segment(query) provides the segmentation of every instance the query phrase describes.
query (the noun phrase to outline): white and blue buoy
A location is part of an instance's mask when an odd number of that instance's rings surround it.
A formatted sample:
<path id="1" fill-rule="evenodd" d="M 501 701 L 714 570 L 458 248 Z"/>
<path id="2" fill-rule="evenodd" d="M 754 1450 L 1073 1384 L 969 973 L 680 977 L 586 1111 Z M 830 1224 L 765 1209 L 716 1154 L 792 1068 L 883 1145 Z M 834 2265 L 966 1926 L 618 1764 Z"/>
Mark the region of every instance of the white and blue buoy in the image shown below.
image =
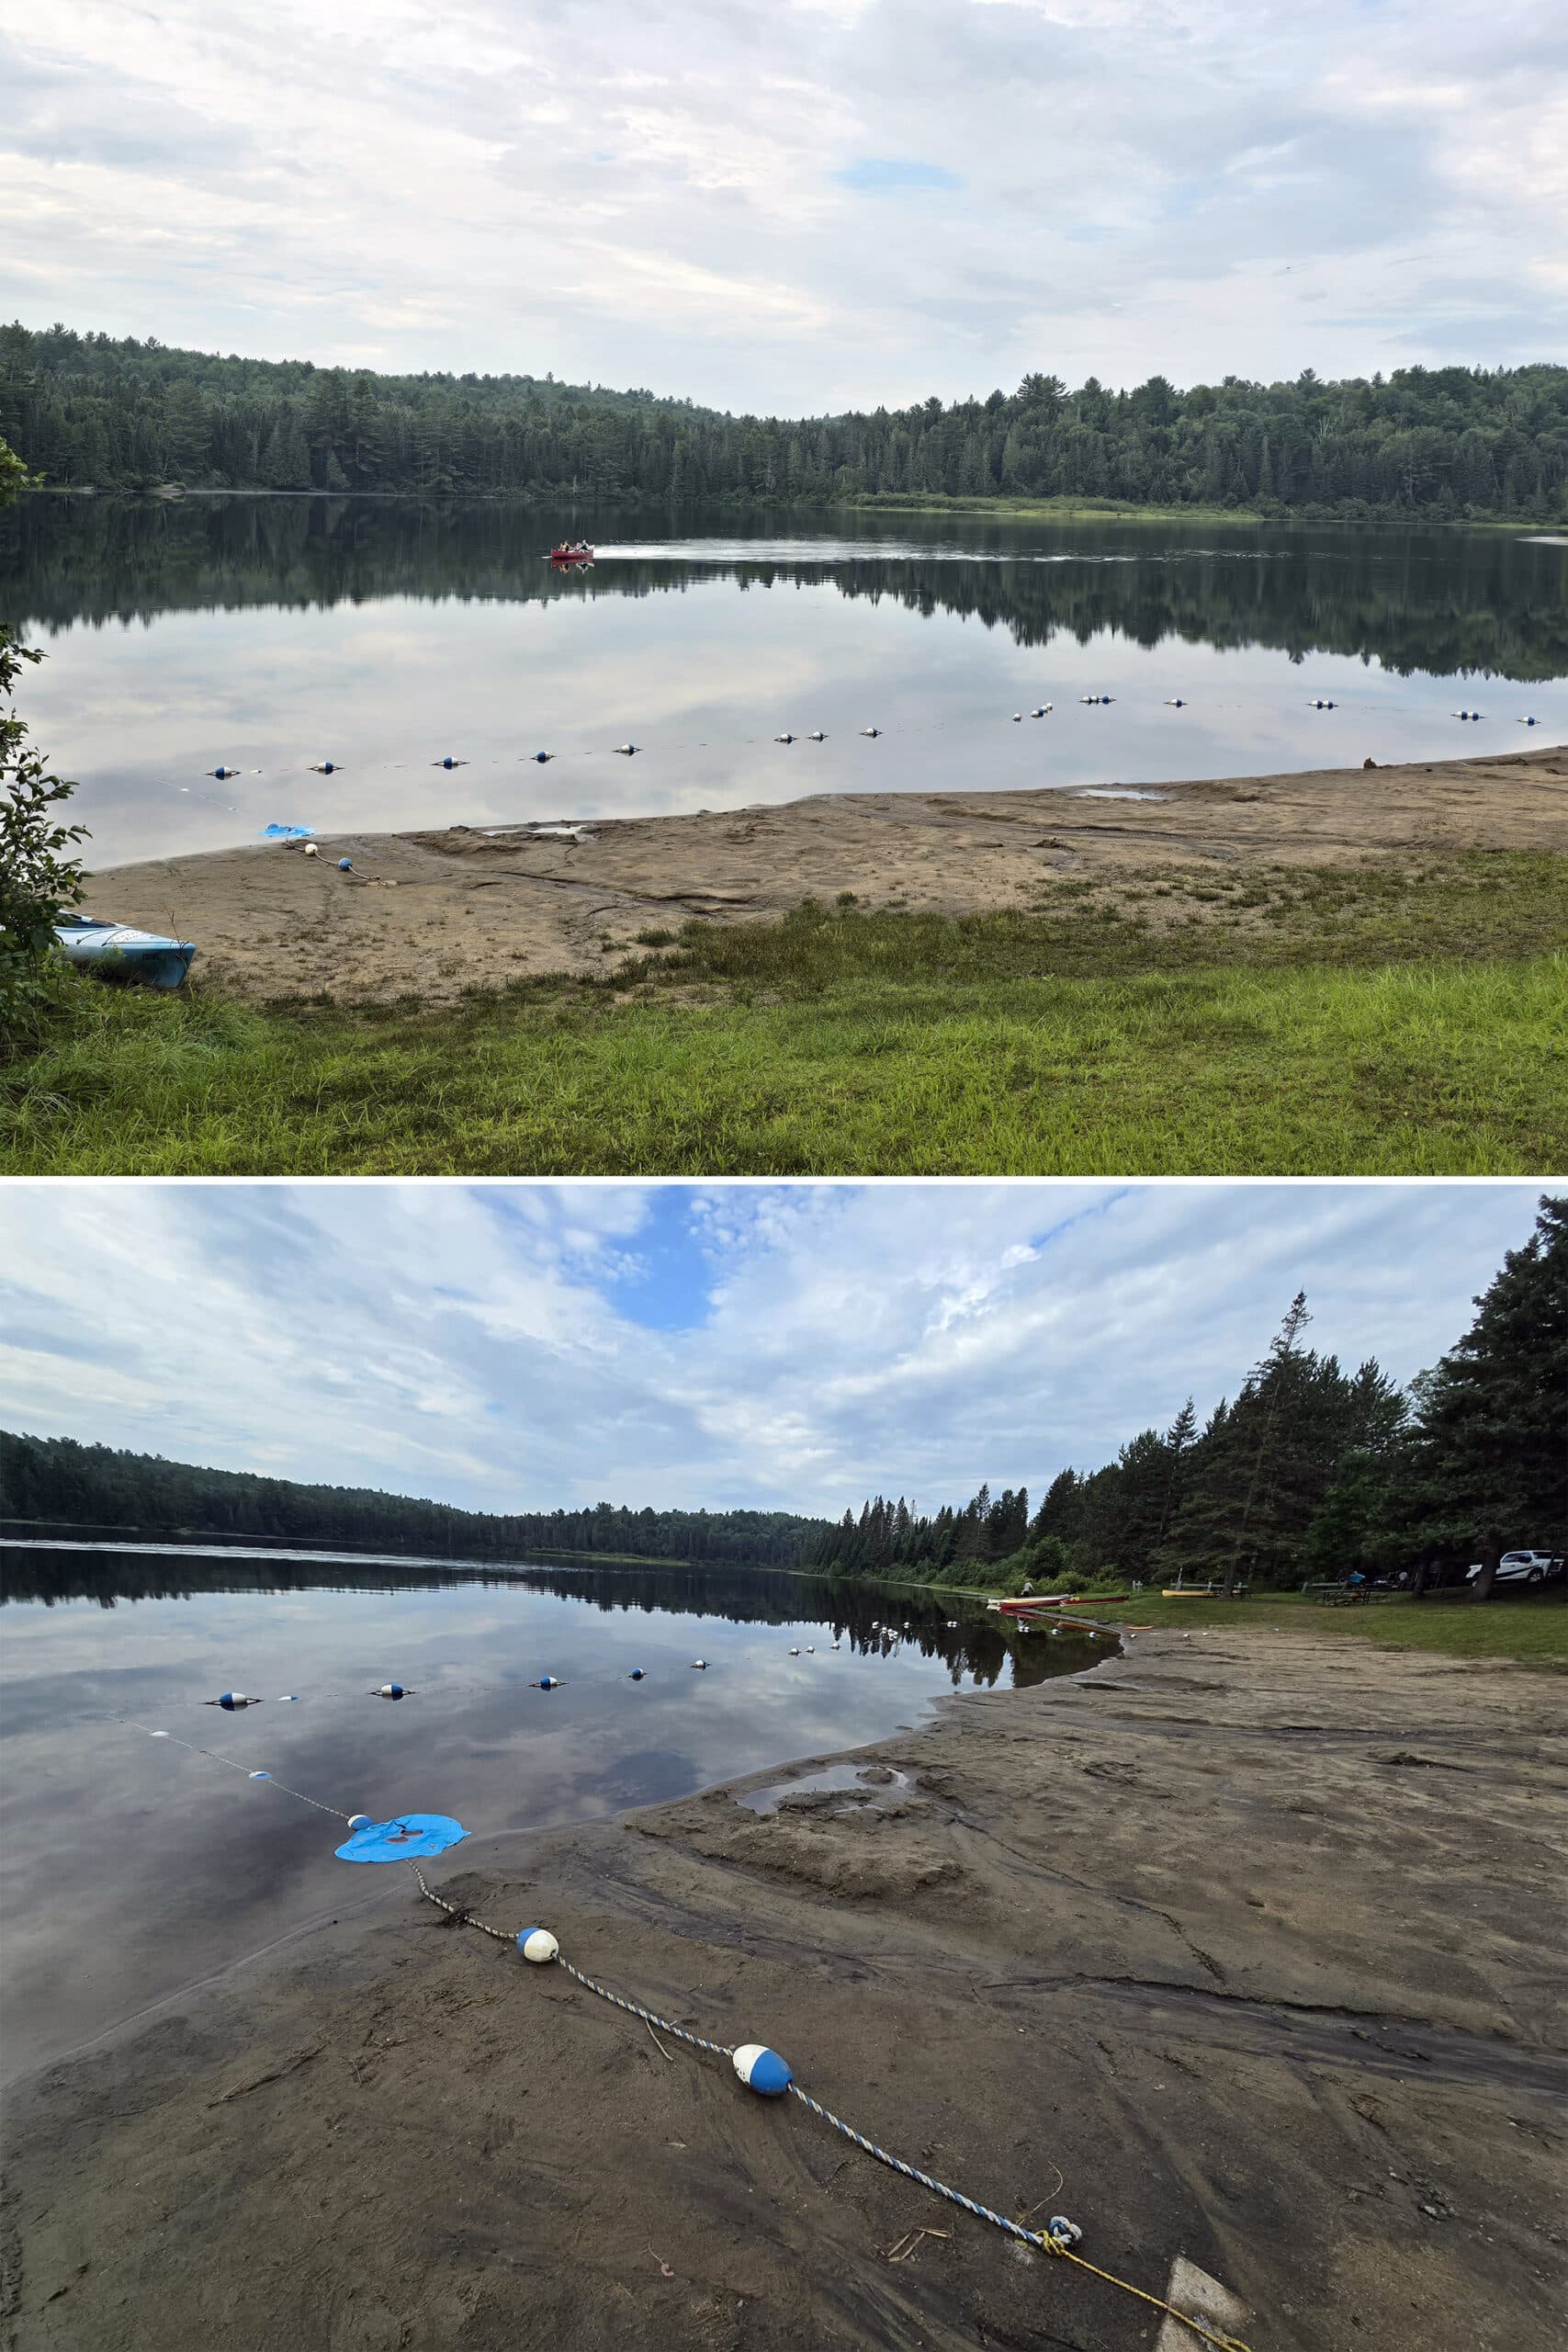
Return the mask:
<path id="1" fill-rule="evenodd" d="M 248 1777 L 254 1781 L 269 1781 L 272 1776 L 265 1770 L 253 1770 Z"/>
<path id="2" fill-rule="evenodd" d="M 761 2096 L 773 2098 L 783 2095 L 788 2088 L 793 2078 L 789 2064 L 779 2053 L 768 2046 L 758 2044 L 744 2044 L 735 2049 L 732 2064 L 740 2081 Z"/>
<path id="3" fill-rule="evenodd" d="M 708 1662 L 705 1659 L 699 1657 L 692 1662 L 693 1670 L 706 1670 Z"/>
<path id="4" fill-rule="evenodd" d="M 204 1703 L 219 1706 L 226 1711 L 242 1711 L 255 1704 L 264 1702 L 257 1697 L 231 1691 L 221 1694 L 215 1700 L 209 1700 Z"/>
<path id="5" fill-rule="evenodd" d="M 542 751 L 527 756 L 534 762 L 542 764 L 547 763 L 557 756 L 550 752 Z"/>
<path id="6" fill-rule="evenodd" d="M 431 763 L 446 770 L 452 770 L 468 762 L 457 759 L 450 755 L 446 755 Z"/>
<path id="7" fill-rule="evenodd" d="M 1517 723 L 1532 728 L 1540 723 L 1535 716 L 1524 716 L 1519 718 Z"/>
<path id="8" fill-rule="evenodd" d="M 807 740 L 816 742 L 821 742 L 827 740 L 824 730 L 818 729 L 810 730 Z"/>
<path id="9" fill-rule="evenodd" d="M 369 1693 L 391 1701 L 398 1701 L 408 1695 L 413 1695 L 406 1687 L 394 1683 L 389 1683 L 382 1686 L 378 1686 Z"/>
<path id="10" fill-rule="evenodd" d="M 204 772 L 217 780 L 225 780 L 237 776 L 241 772 L 230 767 L 220 764 L 211 771 Z"/>
<path id="11" fill-rule="evenodd" d="M 356 1814 L 348 1817 L 347 1826 L 352 1835 L 373 1826 L 371 1817 L 363 1814 Z"/>
<path id="12" fill-rule="evenodd" d="M 1038 718 L 1049 714 L 1055 707 L 1049 703 L 1032 708 L 1031 714 L 1032 718 Z"/>
<path id="13" fill-rule="evenodd" d="M 630 1670 L 627 1679 L 637 1680 L 645 1679 L 645 1670 L 639 1667 Z"/>
<path id="14" fill-rule="evenodd" d="M 1461 709 L 1451 715 L 1461 721 L 1479 721 L 1483 715 L 1478 711 Z"/>
<path id="15" fill-rule="evenodd" d="M 547 1691 L 561 1687 L 561 1679 L 547 1674 L 538 1679 L 537 1682 L 532 1686 Z"/>
<path id="16" fill-rule="evenodd" d="M 342 764 L 329 759 L 321 763 L 312 764 L 311 772 L 323 775 L 330 775 L 340 770 Z"/>
<path id="17" fill-rule="evenodd" d="M 542 1928 L 529 1928 L 518 1932 L 515 1939 L 518 1949 L 525 1960 L 536 1964 L 546 1964 L 558 1958 L 558 1942 L 550 1931 Z"/>
<path id="18" fill-rule="evenodd" d="M 1179 696 L 1168 698 L 1165 707 L 1179 708 L 1186 707 L 1185 698 Z"/>
<path id="19" fill-rule="evenodd" d="M 299 1703 L 299 1694 L 280 1694 L 278 1703 Z"/>
<path id="20" fill-rule="evenodd" d="M 1079 698 L 1082 704 L 1092 706 L 1109 705 L 1115 699 L 1108 695 L 1087 695 Z"/>
<path id="21" fill-rule="evenodd" d="M 873 739 L 878 738 L 883 730 L 874 726 L 869 726 L 860 730 L 863 737 Z"/>
<path id="22" fill-rule="evenodd" d="M 633 756 L 641 748 L 629 741 L 614 747 L 615 752 L 619 755 Z"/>
<path id="23" fill-rule="evenodd" d="M 784 732 L 775 736 L 774 740 L 777 743 L 790 745 L 796 740 L 793 733 Z"/>
<path id="24" fill-rule="evenodd" d="M 1308 706 L 1318 710 L 1332 710 L 1337 707 L 1333 699 L 1314 698 Z"/>

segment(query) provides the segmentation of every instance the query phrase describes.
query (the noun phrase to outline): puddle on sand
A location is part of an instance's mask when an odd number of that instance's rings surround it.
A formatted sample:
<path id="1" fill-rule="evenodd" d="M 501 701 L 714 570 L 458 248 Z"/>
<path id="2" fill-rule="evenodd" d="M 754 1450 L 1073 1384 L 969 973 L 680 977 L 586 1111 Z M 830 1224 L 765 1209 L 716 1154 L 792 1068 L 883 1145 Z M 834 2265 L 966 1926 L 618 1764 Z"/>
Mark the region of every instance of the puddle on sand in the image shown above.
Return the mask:
<path id="1" fill-rule="evenodd" d="M 775 1813 L 786 1800 L 798 1796 L 852 1792 L 875 1802 L 886 1802 L 909 1790 L 909 1776 L 886 1767 L 837 1764 L 790 1779 L 780 1780 L 739 1796 L 736 1802 L 761 1815 Z"/>

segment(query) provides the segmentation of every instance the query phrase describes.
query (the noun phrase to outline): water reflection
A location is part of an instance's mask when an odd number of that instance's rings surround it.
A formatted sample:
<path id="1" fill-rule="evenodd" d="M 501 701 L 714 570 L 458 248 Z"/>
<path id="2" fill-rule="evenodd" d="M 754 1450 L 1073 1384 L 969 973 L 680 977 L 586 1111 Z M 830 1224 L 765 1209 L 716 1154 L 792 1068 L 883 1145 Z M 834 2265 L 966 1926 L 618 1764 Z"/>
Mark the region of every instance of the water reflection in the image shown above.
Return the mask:
<path id="1" fill-rule="evenodd" d="M 0 1549 L 0 1717 L 12 1794 L 6 1847 L 6 2073 L 15 2075 L 343 1905 L 402 1899 L 401 1873 L 350 1872 L 332 1857 L 343 1830 L 280 1790 L 245 1778 L 260 1770 L 343 1813 L 451 1812 L 483 1843 L 659 1800 L 795 1758 L 829 1753 L 916 1723 L 945 1690 L 1030 1682 L 1087 1666 L 1100 1653 L 1086 1643 L 1018 1634 L 971 1605 L 761 1572 L 570 1566 L 548 1561 L 468 1568 L 416 1561 L 10 1546 Z M 264 1706 L 232 1716 L 201 1702 L 226 1688 L 267 1693 Z M 389 1679 L 407 1682 L 418 1695 L 394 1706 L 368 1695 Z M 547 1671 L 563 1684 L 547 1693 L 531 1686 Z"/>
<path id="2" fill-rule="evenodd" d="M 1568 737 L 1568 549 L 1515 534 L 1364 526 L 1011 522 L 844 514 L 742 518 L 687 513 L 655 538 L 646 518 L 600 517 L 601 560 L 585 574 L 552 572 L 544 550 L 573 519 L 515 506 L 390 500 L 200 499 L 180 503 L 33 498 L 0 515 L 0 607 L 54 640 L 26 696 L 35 732 L 62 770 L 78 777 L 96 864 L 254 840 L 269 820 L 348 832 L 722 808 L 825 791 L 1091 786 L 1508 751 Z M 1048 719 L 1010 723 L 1047 702 Z"/>

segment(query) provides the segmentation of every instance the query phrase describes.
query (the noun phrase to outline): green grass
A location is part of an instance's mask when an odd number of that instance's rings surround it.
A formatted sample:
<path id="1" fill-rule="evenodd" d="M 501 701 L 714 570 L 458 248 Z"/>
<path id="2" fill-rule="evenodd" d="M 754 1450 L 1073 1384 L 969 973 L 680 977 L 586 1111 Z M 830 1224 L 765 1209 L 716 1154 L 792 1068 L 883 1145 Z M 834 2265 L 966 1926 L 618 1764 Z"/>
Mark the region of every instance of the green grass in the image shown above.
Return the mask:
<path id="1" fill-rule="evenodd" d="M 512 1173 L 1561 1173 L 1568 1164 L 1568 900 L 1556 860 L 1467 860 L 1414 875 L 1263 873 L 1220 882 L 1056 891 L 1044 912 L 962 919 L 808 909 L 779 923 L 688 930 L 624 966 L 615 983 L 537 982 L 449 1006 L 256 1008 L 195 992 L 167 999 L 73 979 L 41 1049 L 0 1069 L 0 1169 L 27 1173 L 491 1172 Z"/>
<path id="2" fill-rule="evenodd" d="M 1094 1604 L 1093 1614 L 1107 1623 L 1165 1628 L 1282 1631 L 1359 1639 L 1387 1647 L 1422 1650 L 1464 1658 L 1504 1660 L 1568 1669 L 1568 1596 L 1561 1586 L 1544 1597 L 1527 1597 L 1504 1590 L 1493 1601 L 1482 1604 L 1458 1593 L 1414 1601 L 1404 1595 L 1356 1606 L 1325 1607 L 1296 1594 L 1263 1593 L 1238 1602 L 1194 1600 L 1171 1601 L 1145 1593 L 1126 1605 Z"/>

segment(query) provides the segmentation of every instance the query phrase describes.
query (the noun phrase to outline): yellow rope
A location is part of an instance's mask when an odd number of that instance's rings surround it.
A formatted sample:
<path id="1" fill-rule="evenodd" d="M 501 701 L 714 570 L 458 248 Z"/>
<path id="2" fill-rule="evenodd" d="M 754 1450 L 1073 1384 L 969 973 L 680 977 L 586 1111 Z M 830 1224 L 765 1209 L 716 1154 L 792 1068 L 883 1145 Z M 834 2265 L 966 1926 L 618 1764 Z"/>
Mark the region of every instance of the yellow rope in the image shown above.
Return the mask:
<path id="1" fill-rule="evenodd" d="M 1198 2319 L 1180 2311 L 1162 2298 L 1153 2295 L 1082 2257 L 1066 2246 L 1045 2237 L 1043 2242 L 1061 2256 L 1175 2318 L 1180 2324 L 1203 2338 L 1220 2352 L 1250 2352 L 1250 2348 L 1239 2339 L 1216 2333 Z"/>

